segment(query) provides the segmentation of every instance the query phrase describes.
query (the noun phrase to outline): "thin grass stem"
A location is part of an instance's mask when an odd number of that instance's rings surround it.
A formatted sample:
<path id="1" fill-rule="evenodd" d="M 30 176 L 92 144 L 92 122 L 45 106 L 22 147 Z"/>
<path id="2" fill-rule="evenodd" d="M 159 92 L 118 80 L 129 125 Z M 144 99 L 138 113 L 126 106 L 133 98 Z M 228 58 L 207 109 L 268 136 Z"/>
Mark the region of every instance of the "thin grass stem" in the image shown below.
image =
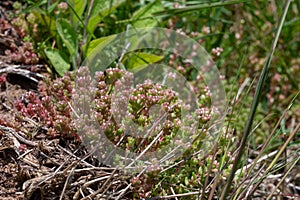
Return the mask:
<path id="1" fill-rule="evenodd" d="M 238 167 L 245 148 L 248 137 L 251 131 L 251 129 L 259 101 L 264 83 L 267 76 L 269 67 L 271 63 L 272 58 L 275 51 L 276 46 L 284 23 L 291 0 L 287 0 L 284 9 L 275 37 L 269 54 L 261 73 L 259 80 L 252 103 L 249 115 L 247 120 L 242 139 L 238 148 L 238 153 L 234 161 L 232 170 L 228 178 L 228 180 L 223 191 L 221 195 L 220 200 L 225 200 L 227 197 L 230 190 L 233 179 L 234 179 L 235 173 Z"/>

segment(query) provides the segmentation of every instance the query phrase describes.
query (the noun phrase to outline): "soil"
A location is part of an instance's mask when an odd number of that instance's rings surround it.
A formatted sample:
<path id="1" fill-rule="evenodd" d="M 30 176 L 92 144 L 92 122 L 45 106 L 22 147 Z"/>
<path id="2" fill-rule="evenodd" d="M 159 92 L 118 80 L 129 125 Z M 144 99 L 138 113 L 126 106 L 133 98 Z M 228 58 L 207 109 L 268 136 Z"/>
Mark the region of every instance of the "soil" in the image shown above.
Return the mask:
<path id="1" fill-rule="evenodd" d="M 30 119 L 22 116 L 16 109 L 15 105 L 17 101 L 22 101 L 26 92 L 31 91 L 38 93 L 38 82 L 50 75 L 46 67 L 42 62 L 33 64 L 23 63 L 18 60 L 8 58 L 7 50 L 13 51 L 16 47 L 22 47 L 24 41 L 12 25 L 11 20 L 8 16 L 12 9 L 13 1 L 2 1 L 0 4 L 0 199 L 68 199 L 111 199 L 119 196 L 125 199 L 130 196 L 128 177 L 120 180 L 121 174 L 112 168 L 103 166 L 94 158 L 90 155 L 82 145 L 78 144 L 71 140 L 66 140 L 62 138 L 49 138 L 46 133 L 47 129 L 39 125 L 35 119 Z"/>

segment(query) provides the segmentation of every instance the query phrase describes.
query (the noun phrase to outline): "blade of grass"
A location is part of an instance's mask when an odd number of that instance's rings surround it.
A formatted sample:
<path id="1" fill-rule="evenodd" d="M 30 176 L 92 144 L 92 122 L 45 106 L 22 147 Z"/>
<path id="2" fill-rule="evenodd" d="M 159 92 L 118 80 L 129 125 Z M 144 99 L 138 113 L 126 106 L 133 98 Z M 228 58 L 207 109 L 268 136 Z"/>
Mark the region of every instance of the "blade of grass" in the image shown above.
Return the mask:
<path id="1" fill-rule="evenodd" d="M 259 80 L 252 103 L 249 115 L 244 131 L 242 139 L 238 148 L 239 150 L 237 155 L 234 161 L 232 170 L 228 178 L 228 180 L 223 191 L 221 195 L 220 200 L 225 200 L 230 190 L 233 179 L 234 179 L 235 173 L 237 169 L 245 148 L 247 139 L 251 131 L 251 128 L 254 118 L 261 94 L 263 85 L 267 76 L 269 67 L 274 53 L 276 48 L 279 37 L 280 34 L 284 23 L 291 0 L 287 0 L 285 5 L 283 14 L 280 21 L 276 34 L 275 38 L 272 45 L 269 55 L 262 70 Z"/>
<path id="2" fill-rule="evenodd" d="M 277 184 L 275 188 L 273 188 L 272 192 L 270 194 L 267 198 L 267 200 L 268 200 L 272 197 L 274 193 L 283 182 L 287 176 L 291 171 L 300 159 L 300 157 L 298 157 L 293 163 L 290 167 L 289 169 L 281 179 L 278 184 Z"/>
<path id="3" fill-rule="evenodd" d="M 227 140 L 230 140 L 230 135 L 228 135 L 229 130 L 230 128 L 230 124 L 234 122 L 233 121 L 232 119 L 235 115 L 234 113 L 236 109 L 237 111 L 237 112 L 236 116 L 240 116 L 242 111 L 243 104 L 240 102 L 243 102 L 247 95 L 249 95 L 251 89 L 253 88 L 256 78 L 255 76 L 252 82 L 251 82 L 246 91 L 245 91 L 243 96 L 239 97 L 238 91 L 234 97 L 234 102 L 232 103 L 233 107 L 232 107 L 229 119 L 227 124 L 226 131 L 226 136 Z M 227 156 L 230 149 L 231 144 L 231 142 L 228 142 L 228 143 L 223 151 L 224 151 L 223 158 L 221 159 L 220 166 L 224 167 L 225 158 L 226 160 L 226 154 Z M 240 87 L 239 89 L 241 95 L 242 91 L 243 90 L 246 88 L 241 89 Z"/>
<path id="4" fill-rule="evenodd" d="M 245 196 L 247 197 L 249 195 L 246 189 L 248 188 L 251 189 L 250 187 L 252 182 L 254 182 L 258 178 L 260 174 L 263 170 L 265 166 L 265 164 L 264 164 L 259 168 L 261 169 L 258 169 L 256 174 L 253 176 L 255 177 L 251 177 L 251 179 L 247 186 L 246 185 L 245 191 L 247 192 Z M 237 198 L 233 198 L 236 199 L 246 199 L 248 198 L 239 197 Z"/>
<path id="5" fill-rule="evenodd" d="M 272 131 L 263 145 L 261 149 L 259 154 L 252 163 L 248 171 L 248 173 L 245 179 L 245 180 L 252 175 L 251 174 L 251 173 L 256 165 L 262 161 L 260 160 L 264 160 L 264 158 L 262 156 L 271 140 L 274 136 L 276 132 L 276 131 L 284 118 L 286 113 L 289 111 L 300 93 L 300 91 L 298 91 L 298 92 L 293 98 L 288 106 L 283 112 Z M 238 198 L 236 199 L 239 199 L 245 196 L 246 189 L 240 193 Z M 256 186 L 252 188 L 253 192 L 257 186 L 263 181 L 263 178 L 256 182 Z M 242 185 L 238 188 L 239 191 L 242 186 Z M 271 156 L 270 154 L 266 157 L 270 157 Z M 266 171 L 265 174 L 267 173 Z"/>
<path id="6" fill-rule="evenodd" d="M 167 16 L 172 16 L 178 14 L 184 13 L 186 12 L 197 11 L 201 9 L 216 7 L 224 6 L 234 4 L 247 2 L 249 0 L 227 0 L 229 1 L 225 1 L 210 3 L 202 3 L 199 5 L 189 6 L 182 8 L 166 9 L 168 10 L 153 13 L 153 15 L 160 16 L 162 15 Z"/>
<path id="7" fill-rule="evenodd" d="M 20 14 L 24 14 L 29 12 L 36 8 L 40 7 L 40 6 L 48 4 L 47 3 L 47 1 L 45 0 L 41 0 L 37 2 L 30 6 L 29 6 L 23 10 L 22 9 L 22 13 L 21 11 Z"/>
<path id="8" fill-rule="evenodd" d="M 272 169 L 282 153 L 290 142 L 300 128 L 300 122 L 290 135 L 289 137 L 277 154 L 270 165 L 268 167 L 264 173 L 263 178 L 260 179 L 259 182 L 257 182 L 250 192 L 249 195 L 249 197 L 253 194 L 256 189 L 264 179 L 265 177 L 266 179 L 267 175 L 271 169 Z"/>
<path id="9" fill-rule="evenodd" d="M 68 1 L 67 3 L 71 10 L 74 14 L 78 20 L 82 25 L 84 28 L 83 34 L 83 38 L 82 40 L 85 45 L 87 41 L 87 31 L 91 38 L 96 38 L 94 34 L 95 33 L 90 32 L 87 27 L 88 22 L 90 18 L 90 15 L 91 9 L 94 3 L 94 0 L 93 0 L 90 2 L 90 6 L 88 8 L 88 12 L 84 22 L 78 14 L 74 9 L 70 3 Z M 81 58 L 83 54 L 83 51 L 80 51 L 80 54 L 77 59 L 76 62 L 77 65 L 74 65 L 75 68 L 79 66 L 81 62 Z"/>
<path id="10" fill-rule="evenodd" d="M 285 114 L 286 113 L 288 109 L 286 109 L 283 113 L 273 129 L 271 133 L 268 137 L 266 141 L 264 143 L 262 147 L 258 156 L 256 156 L 255 160 L 254 160 L 249 168 L 247 176 L 246 175 L 244 182 L 249 177 L 255 166 L 256 165 L 259 163 L 260 163 L 261 159 L 260 159 L 265 151 L 265 150 L 267 146 L 270 142 L 274 135 L 277 129 L 280 124 L 281 120 L 284 118 Z M 238 199 L 245 195 L 246 190 L 242 191 L 241 192 L 238 198 L 235 199 Z M 241 190 L 242 185 L 241 184 L 237 190 Z"/>
<path id="11" fill-rule="evenodd" d="M 275 164 L 283 152 L 285 150 L 287 146 L 293 138 L 294 136 L 300 128 L 300 123 L 299 123 L 290 135 L 280 150 L 275 157 L 272 162 L 269 166 L 266 171 L 269 171 Z"/>
<path id="12" fill-rule="evenodd" d="M 276 131 L 288 110 L 290 110 L 290 109 L 293 104 L 295 100 L 298 96 L 300 94 L 300 90 L 295 96 L 289 105 L 288 108 L 285 109 L 282 114 L 280 118 L 273 129 L 271 133 L 268 137 L 261 150 L 260 151 L 259 155 L 257 156 L 253 162 L 252 166 L 250 167 L 248 175 L 250 174 L 250 173 L 253 169 L 258 160 L 260 159 L 264 152 L 264 151 L 271 140 Z"/>
<path id="13" fill-rule="evenodd" d="M 204 200 L 205 198 L 205 191 L 207 188 L 209 182 L 209 178 L 211 174 L 213 165 L 213 161 L 216 159 L 217 151 L 217 146 L 214 146 L 214 148 L 211 162 L 208 168 L 207 175 L 202 189 L 201 198 L 200 200 Z"/>

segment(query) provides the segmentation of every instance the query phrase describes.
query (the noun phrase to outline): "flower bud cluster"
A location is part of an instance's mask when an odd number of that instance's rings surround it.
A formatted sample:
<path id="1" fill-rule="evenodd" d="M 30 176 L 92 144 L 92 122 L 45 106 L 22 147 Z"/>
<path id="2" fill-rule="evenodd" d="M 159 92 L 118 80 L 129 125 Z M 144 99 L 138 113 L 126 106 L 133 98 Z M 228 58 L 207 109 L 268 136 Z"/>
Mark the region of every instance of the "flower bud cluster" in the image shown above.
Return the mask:
<path id="1" fill-rule="evenodd" d="M 71 118 L 71 110 L 70 103 L 72 88 L 72 82 L 74 79 L 70 73 L 66 73 L 66 75 L 62 78 L 57 79 L 53 81 L 48 80 L 40 83 L 39 88 L 39 95 L 31 91 L 27 92 L 24 97 L 24 99 L 16 101 L 15 106 L 21 113 L 25 117 L 31 118 L 42 125 L 48 130 L 48 134 L 53 137 L 61 136 L 69 138 L 77 137 L 76 131 Z"/>
<path id="2" fill-rule="evenodd" d="M 81 67 L 72 74 L 67 72 L 64 76 L 53 81 L 47 80 L 40 84 L 39 89 L 39 95 L 31 91 L 26 94 L 24 99 L 16 102 L 17 109 L 25 116 L 33 119 L 48 128 L 48 135 L 55 136 L 74 137 L 78 138 L 81 133 L 88 133 L 94 136 L 98 136 L 101 130 L 109 140 L 125 149 L 132 148 L 137 152 L 141 152 L 144 149 L 154 140 L 155 136 L 160 135 L 152 146 L 150 152 L 168 144 L 177 133 L 178 130 L 184 128 L 186 122 L 182 121 L 182 109 L 189 110 L 190 105 L 183 105 L 181 100 L 176 92 L 164 85 L 147 80 L 133 87 L 133 74 L 117 68 L 111 68 L 95 73 L 93 80 L 88 67 Z M 198 98 L 200 103 L 200 108 L 194 112 L 201 124 L 208 122 L 211 118 L 211 114 L 210 109 L 206 107 L 210 101 L 210 93 L 209 89 L 201 84 L 202 77 L 198 76 L 196 80 L 191 82 L 190 86 L 195 94 L 199 94 Z M 141 137 L 138 134 L 133 136 L 129 135 L 133 131 L 140 132 L 141 130 L 150 130 L 151 134 Z M 194 121 L 191 117 L 188 121 Z"/>
<path id="3" fill-rule="evenodd" d="M 19 46 L 18 47 L 15 43 L 11 44 L 10 49 L 5 50 L 5 56 L 6 54 L 5 61 L 8 63 L 16 63 L 33 64 L 37 64 L 39 60 L 38 56 L 34 51 L 32 44 L 30 42 L 26 42 Z"/>

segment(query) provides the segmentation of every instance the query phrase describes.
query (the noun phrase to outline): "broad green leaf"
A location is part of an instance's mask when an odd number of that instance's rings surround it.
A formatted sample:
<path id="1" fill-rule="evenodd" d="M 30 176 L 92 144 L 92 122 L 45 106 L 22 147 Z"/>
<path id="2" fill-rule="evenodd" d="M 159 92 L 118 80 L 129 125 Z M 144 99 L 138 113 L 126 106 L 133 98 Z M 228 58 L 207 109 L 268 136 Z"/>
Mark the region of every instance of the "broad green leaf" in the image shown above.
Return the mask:
<path id="1" fill-rule="evenodd" d="M 127 54 L 125 59 L 127 60 L 126 67 L 128 71 L 133 72 L 137 72 L 143 69 L 149 65 L 160 61 L 164 58 L 164 56 L 160 56 L 149 53 L 141 52 L 134 52 L 136 53 Z"/>
<path id="2" fill-rule="evenodd" d="M 119 6 L 126 1 L 124 0 L 95 0 L 93 6 L 92 4 L 92 8 L 89 21 L 87 26 L 90 33 L 93 33 L 96 27 L 103 17 L 107 16 L 108 15 L 112 12 Z M 91 6 L 90 4 L 89 6 Z"/>
<path id="3" fill-rule="evenodd" d="M 48 58 L 55 69 L 60 76 L 63 76 L 65 72 L 67 72 L 70 68 L 70 64 L 69 64 L 63 59 L 58 50 L 52 49 L 47 49 L 49 50 L 45 50 L 45 53 Z"/>
<path id="4" fill-rule="evenodd" d="M 99 14 L 105 7 L 106 2 L 110 2 L 110 0 L 95 0 L 97 1 L 93 1 L 93 3 L 93 5 L 89 4 L 89 8 L 91 5 L 92 7 L 90 15 L 92 17 Z M 92 3 L 92 1 L 90 2 L 91 3 Z"/>
<path id="5" fill-rule="evenodd" d="M 87 28 L 88 28 L 88 30 L 90 33 L 94 33 L 94 31 L 96 27 L 101 20 L 101 17 L 99 15 L 95 15 L 95 16 L 90 17 Z"/>
<path id="6" fill-rule="evenodd" d="M 115 39 L 116 35 L 109 35 L 111 36 L 102 37 L 98 39 L 96 39 L 92 41 L 88 44 L 88 46 L 86 45 L 83 47 L 86 57 L 90 56 L 90 55 L 92 52 L 95 53 L 99 52 L 106 46 L 114 39 Z"/>
<path id="7" fill-rule="evenodd" d="M 82 18 L 82 15 L 85 9 L 87 2 L 87 0 L 72 0 L 69 2 L 70 4 L 73 8 L 73 9 L 75 13 L 76 11 L 76 15 L 74 12 L 73 19 L 75 23 L 76 22 L 78 21 L 77 15 L 80 18 Z"/>
<path id="8" fill-rule="evenodd" d="M 67 20 L 61 18 L 56 21 L 56 27 L 58 32 L 64 43 L 69 51 L 70 55 L 72 55 L 76 52 L 77 46 L 77 35 L 75 30 L 70 24 Z"/>
<path id="9" fill-rule="evenodd" d="M 149 27 L 153 27 L 157 25 L 157 20 L 153 17 L 152 13 L 158 12 L 163 10 L 163 8 L 160 1 L 158 0 L 156 0 L 144 6 L 134 13 L 130 21 L 133 21 L 132 25 L 137 28 Z"/>

